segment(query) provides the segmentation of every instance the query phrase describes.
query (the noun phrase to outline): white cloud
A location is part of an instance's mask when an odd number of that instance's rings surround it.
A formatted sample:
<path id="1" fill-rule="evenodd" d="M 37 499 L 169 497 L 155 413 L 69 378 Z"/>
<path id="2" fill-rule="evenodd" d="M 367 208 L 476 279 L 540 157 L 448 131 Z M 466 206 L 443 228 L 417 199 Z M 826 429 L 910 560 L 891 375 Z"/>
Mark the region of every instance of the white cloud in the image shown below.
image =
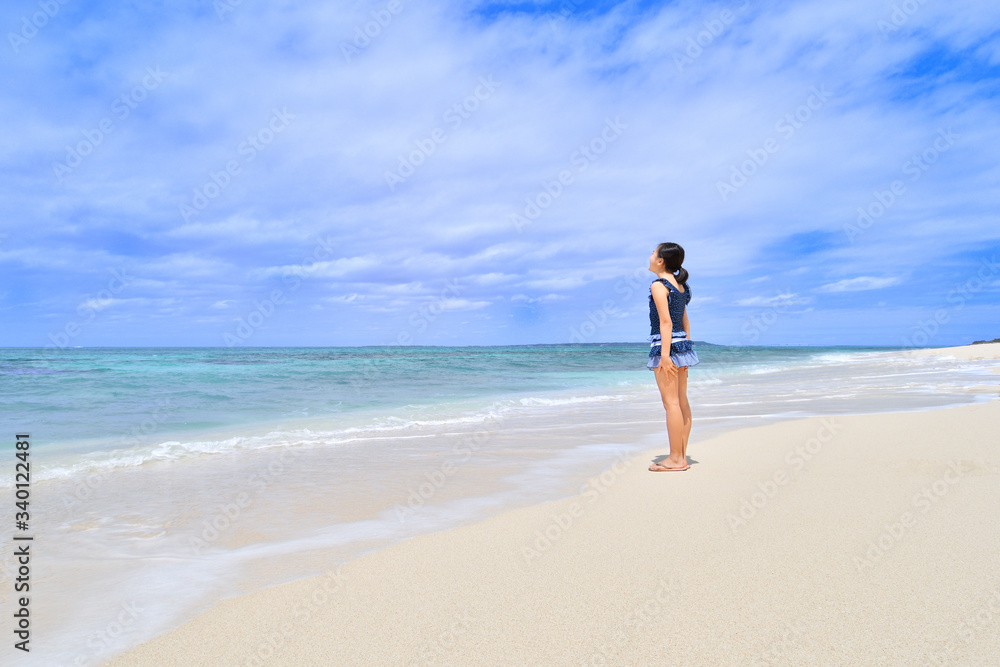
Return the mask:
<path id="1" fill-rule="evenodd" d="M 833 292 L 862 291 L 880 289 L 900 284 L 902 281 L 902 277 L 883 277 L 861 276 L 856 278 L 846 279 L 823 285 L 816 290 L 820 292 Z"/>
<path id="2" fill-rule="evenodd" d="M 476 301 L 465 299 L 444 299 L 437 303 L 437 307 L 444 311 L 477 310 L 491 305 L 489 301 Z"/>
<path id="3" fill-rule="evenodd" d="M 180 239 L 216 239 L 232 245 L 255 244 L 279 241 L 283 243 L 307 240 L 310 234 L 292 224 L 276 220 L 263 221 L 246 217 L 237 213 L 222 220 L 208 220 L 187 222 L 164 232 L 164 237 Z"/>
<path id="4" fill-rule="evenodd" d="M 315 278 L 338 278 L 380 266 L 378 259 L 373 254 L 368 256 L 339 258 L 335 260 L 315 262 L 310 264 L 300 264 L 268 267 L 255 272 L 259 277 L 264 278 L 278 276 L 298 276 L 304 279 Z"/>
<path id="5" fill-rule="evenodd" d="M 477 284 L 484 285 L 493 285 L 511 281 L 517 279 L 518 276 L 511 274 L 507 274 L 500 272 L 492 272 L 482 275 L 475 275 L 468 278 Z"/>
<path id="6" fill-rule="evenodd" d="M 161 308 L 177 303 L 180 300 L 173 298 L 158 298 L 154 299 L 146 298 L 112 298 L 93 298 L 87 299 L 80 303 L 77 308 L 79 310 L 88 310 L 101 311 L 113 307 L 120 307 L 125 305 L 140 306 L 155 306 Z"/>
<path id="7" fill-rule="evenodd" d="M 549 303 L 557 301 L 566 300 L 568 296 L 552 293 L 537 297 L 530 297 L 524 294 L 517 294 L 508 298 L 511 302 L 532 304 L 533 303 Z"/>
<path id="8" fill-rule="evenodd" d="M 128 300 L 111 298 L 103 299 L 95 299 L 91 298 L 82 302 L 77 306 L 78 310 L 89 310 L 100 311 L 116 305 L 126 303 Z"/>
<path id="9" fill-rule="evenodd" d="M 740 306 L 763 306 L 768 307 L 798 305 L 810 303 L 813 299 L 810 297 L 804 297 L 794 293 L 786 292 L 780 294 L 768 297 L 762 296 L 756 296 L 739 300 L 735 303 Z"/>

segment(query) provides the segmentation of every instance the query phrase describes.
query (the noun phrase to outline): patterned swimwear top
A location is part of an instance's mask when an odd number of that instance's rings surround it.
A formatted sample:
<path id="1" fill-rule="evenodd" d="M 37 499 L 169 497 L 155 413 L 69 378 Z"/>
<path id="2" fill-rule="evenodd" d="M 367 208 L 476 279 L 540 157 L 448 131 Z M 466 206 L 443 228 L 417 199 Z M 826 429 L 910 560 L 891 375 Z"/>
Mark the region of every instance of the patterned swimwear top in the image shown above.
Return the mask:
<path id="1" fill-rule="evenodd" d="M 669 313 L 672 324 L 673 332 L 684 332 L 683 317 L 686 305 L 691 301 L 691 292 L 687 283 L 683 283 L 684 292 L 682 293 L 666 279 L 662 278 L 657 280 L 664 284 L 668 290 Z M 651 329 L 651 334 L 660 334 L 660 320 L 657 308 L 653 299 L 652 292 L 650 285 L 649 298 L 649 310 Z"/>
<path id="2" fill-rule="evenodd" d="M 691 301 L 691 291 L 689 286 L 686 282 L 682 284 L 684 290 L 683 294 L 665 278 L 659 278 L 659 282 L 663 283 L 668 288 L 668 300 L 670 320 L 672 324 L 671 341 L 671 352 L 679 352 L 691 349 L 691 343 L 686 340 L 682 342 L 677 339 L 687 339 L 683 324 L 683 318 L 686 306 Z M 652 290 L 650 285 L 649 296 L 649 307 L 651 331 L 649 339 L 658 348 L 661 338 L 659 314 L 652 295 Z M 654 353 L 659 355 L 659 350 L 655 348 Z"/>

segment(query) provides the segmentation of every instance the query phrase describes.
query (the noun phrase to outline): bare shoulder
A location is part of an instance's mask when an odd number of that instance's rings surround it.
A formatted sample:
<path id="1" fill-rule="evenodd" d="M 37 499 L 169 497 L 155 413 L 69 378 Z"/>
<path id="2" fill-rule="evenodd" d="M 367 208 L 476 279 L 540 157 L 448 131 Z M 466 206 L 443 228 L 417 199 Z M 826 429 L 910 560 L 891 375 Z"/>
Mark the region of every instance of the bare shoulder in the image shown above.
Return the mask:
<path id="1" fill-rule="evenodd" d="M 663 283 L 657 281 L 651 285 L 651 295 L 656 302 L 666 302 L 669 298 L 669 291 Z"/>
<path id="2" fill-rule="evenodd" d="M 658 282 L 651 285 L 651 296 L 658 309 L 662 309 L 668 306 L 669 300 L 669 290 L 661 283 Z"/>

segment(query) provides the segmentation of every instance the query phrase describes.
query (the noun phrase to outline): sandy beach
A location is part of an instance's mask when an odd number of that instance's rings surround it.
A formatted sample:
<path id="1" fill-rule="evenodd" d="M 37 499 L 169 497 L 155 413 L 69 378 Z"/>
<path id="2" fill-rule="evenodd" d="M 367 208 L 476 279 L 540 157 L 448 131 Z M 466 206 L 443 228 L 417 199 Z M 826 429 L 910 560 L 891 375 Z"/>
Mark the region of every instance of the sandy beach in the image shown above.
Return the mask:
<path id="1" fill-rule="evenodd" d="M 645 469 L 663 448 L 611 462 L 574 497 L 510 511 L 475 524 L 410 539 L 329 570 L 326 574 L 223 600 L 194 619 L 112 660 L 109 665 L 359 665 L 922 664 L 992 664 L 1000 651 L 1000 536 L 995 515 L 1000 504 L 999 400 L 918 412 L 816 417 L 747 428 L 690 444 L 691 469 L 682 473 L 653 473 Z M 1000 356 L 1000 344 L 928 352 Z"/>
<path id="2" fill-rule="evenodd" d="M 971 360 L 996 359 L 1000 358 L 1000 343 L 980 343 L 980 344 L 943 348 L 933 348 L 913 350 L 908 354 L 919 356 L 948 356 L 963 360 Z"/>

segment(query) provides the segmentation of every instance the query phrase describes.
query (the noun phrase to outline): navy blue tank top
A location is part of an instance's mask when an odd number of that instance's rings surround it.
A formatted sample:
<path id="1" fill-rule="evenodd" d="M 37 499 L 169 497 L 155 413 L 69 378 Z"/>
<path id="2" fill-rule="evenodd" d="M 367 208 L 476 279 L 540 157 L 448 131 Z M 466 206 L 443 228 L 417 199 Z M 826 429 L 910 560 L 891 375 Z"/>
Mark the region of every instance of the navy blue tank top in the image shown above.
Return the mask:
<path id="1" fill-rule="evenodd" d="M 691 301 L 690 287 L 686 282 L 682 284 L 684 290 L 683 294 L 665 278 L 659 278 L 658 281 L 663 283 L 668 288 L 668 297 L 669 313 L 673 332 L 684 332 L 683 317 L 686 305 Z M 650 285 L 649 302 L 649 308 L 651 331 L 651 335 L 660 334 L 660 318 L 652 294 Z"/>

